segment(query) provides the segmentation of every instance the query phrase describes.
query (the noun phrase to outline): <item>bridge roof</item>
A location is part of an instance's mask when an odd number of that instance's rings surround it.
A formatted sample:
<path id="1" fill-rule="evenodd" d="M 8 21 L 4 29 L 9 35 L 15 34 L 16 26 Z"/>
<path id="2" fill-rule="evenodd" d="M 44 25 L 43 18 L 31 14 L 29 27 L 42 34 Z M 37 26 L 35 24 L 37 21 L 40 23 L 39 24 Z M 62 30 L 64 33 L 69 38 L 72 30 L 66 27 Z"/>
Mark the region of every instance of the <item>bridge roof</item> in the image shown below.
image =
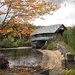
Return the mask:
<path id="1" fill-rule="evenodd" d="M 60 27 L 61 26 L 64 24 L 57 24 L 55 25 L 46 26 L 41 28 L 36 29 L 36 32 L 33 32 L 31 35 L 41 34 L 46 33 L 55 33 Z"/>

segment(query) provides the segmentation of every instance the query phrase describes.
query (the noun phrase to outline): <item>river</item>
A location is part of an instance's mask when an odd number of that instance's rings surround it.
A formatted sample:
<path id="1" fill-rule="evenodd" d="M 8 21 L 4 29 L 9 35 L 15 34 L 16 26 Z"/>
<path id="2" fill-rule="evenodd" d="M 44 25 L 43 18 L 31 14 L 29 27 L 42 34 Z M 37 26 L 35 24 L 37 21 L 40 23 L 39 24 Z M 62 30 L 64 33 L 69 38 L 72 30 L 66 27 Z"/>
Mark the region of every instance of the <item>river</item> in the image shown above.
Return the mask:
<path id="1" fill-rule="evenodd" d="M 12 68 L 16 66 L 21 66 L 34 67 L 38 66 L 39 62 L 40 63 L 42 59 L 42 53 L 39 53 L 41 52 L 34 50 L 36 49 L 22 49 L 16 50 L 12 49 L 14 50 L 0 50 L 0 56 L 2 56 L 6 58 L 7 60 L 8 58 L 9 63 L 9 67 Z"/>

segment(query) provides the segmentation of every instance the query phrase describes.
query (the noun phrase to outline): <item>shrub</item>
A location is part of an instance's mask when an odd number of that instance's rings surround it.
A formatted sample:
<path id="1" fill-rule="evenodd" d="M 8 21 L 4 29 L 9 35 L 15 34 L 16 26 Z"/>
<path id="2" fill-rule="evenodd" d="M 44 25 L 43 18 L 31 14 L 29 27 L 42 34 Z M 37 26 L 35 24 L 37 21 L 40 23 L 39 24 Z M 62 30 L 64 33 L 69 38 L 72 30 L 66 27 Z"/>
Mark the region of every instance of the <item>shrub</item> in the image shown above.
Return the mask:
<path id="1" fill-rule="evenodd" d="M 73 54 L 67 54 L 68 57 L 74 57 L 75 55 Z"/>
<path id="2" fill-rule="evenodd" d="M 23 39 L 19 39 L 15 41 L 17 42 L 14 42 L 14 38 L 6 38 L 0 43 L 0 47 L 5 48 L 18 47 L 26 46 L 30 46 L 30 45 L 29 41 Z"/>
<path id="3" fill-rule="evenodd" d="M 25 44 L 25 46 L 30 46 L 30 45 L 29 41 L 26 41 Z"/>
<path id="4" fill-rule="evenodd" d="M 68 44 L 67 37 L 67 31 L 66 29 L 63 33 L 63 39 L 66 44 Z"/>
<path id="5" fill-rule="evenodd" d="M 11 39 L 5 38 L 1 43 L 1 47 L 4 48 L 8 48 L 13 47 L 13 41 Z"/>
<path id="6" fill-rule="evenodd" d="M 14 42 L 13 45 L 13 47 L 18 47 L 18 46 L 17 42 Z"/>
<path id="7" fill-rule="evenodd" d="M 45 49 L 52 50 L 56 49 L 55 45 L 53 43 L 54 39 L 50 38 L 47 42 L 47 44 L 41 47 L 41 49 Z"/>
<path id="8" fill-rule="evenodd" d="M 40 48 L 42 49 L 46 49 L 47 46 L 45 45 Z"/>
<path id="9" fill-rule="evenodd" d="M 1 41 L 0 43 L 0 49 L 1 47 Z"/>
<path id="10" fill-rule="evenodd" d="M 9 64 L 8 60 L 3 57 L 0 57 L 0 69 L 4 69 L 9 68 Z"/>
<path id="11" fill-rule="evenodd" d="M 18 39 L 15 43 L 16 46 L 23 46 L 24 42 L 22 39 Z"/>
<path id="12" fill-rule="evenodd" d="M 73 69 L 69 69 L 71 70 L 61 70 L 63 71 L 59 74 L 62 75 L 75 75 L 75 70 Z"/>
<path id="13" fill-rule="evenodd" d="M 53 42 L 53 39 L 51 38 L 47 41 L 47 45 Z"/>
<path id="14" fill-rule="evenodd" d="M 63 71 L 59 74 L 62 75 L 71 75 L 71 70 L 61 70 Z"/>
<path id="15" fill-rule="evenodd" d="M 49 50 L 53 50 L 55 48 L 54 43 L 53 45 L 52 43 L 48 45 L 47 48 Z"/>
<path id="16" fill-rule="evenodd" d="M 19 47 L 26 46 L 30 46 L 29 41 L 27 41 L 23 39 L 19 39 L 15 42 L 16 46 L 21 46 Z"/>
<path id="17" fill-rule="evenodd" d="M 72 69 L 71 71 L 71 75 L 75 75 L 75 69 Z"/>

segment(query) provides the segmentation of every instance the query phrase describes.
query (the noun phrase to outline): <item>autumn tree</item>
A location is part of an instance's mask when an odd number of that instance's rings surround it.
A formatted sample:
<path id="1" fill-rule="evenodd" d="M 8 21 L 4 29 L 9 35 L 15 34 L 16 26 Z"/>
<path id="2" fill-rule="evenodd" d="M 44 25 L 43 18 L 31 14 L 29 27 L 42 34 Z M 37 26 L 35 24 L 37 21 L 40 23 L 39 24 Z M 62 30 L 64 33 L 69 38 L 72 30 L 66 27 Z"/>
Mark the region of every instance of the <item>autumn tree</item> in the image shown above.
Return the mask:
<path id="1" fill-rule="evenodd" d="M 31 21 L 38 17 L 40 16 L 38 15 L 42 15 L 51 11 L 55 11 L 56 9 L 60 8 L 60 5 L 58 4 L 52 4 L 52 0 L 51 2 L 46 2 L 43 0 L 37 0 L 39 1 L 33 0 L 5 0 L 3 3 L 1 0 L 0 5 L 1 5 L 0 8 L 2 8 L 4 4 L 5 6 L 6 4 L 7 10 L 7 12 L 5 13 L 4 11 L 0 11 L 0 15 L 6 14 L 4 21 L 3 19 L 3 27 L 4 29 L 4 24 L 7 19 L 9 18 L 11 19 L 7 22 L 11 22 L 11 20 L 15 19 L 15 22 L 18 23 L 25 23 L 26 24 L 30 22 L 28 21 Z"/>
<path id="2" fill-rule="evenodd" d="M 35 18 L 39 18 L 40 15 L 44 15 L 45 13 L 49 13 L 50 15 L 50 11 L 54 11 L 60 8 L 61 7 L 60 4 L 55 4 L 51 3 L 54 1 L 48 2 L 47 2 L 43 0 L 36 0 L 38 1 L 34 0 L 6 0 L 2 1 L 2 0 L 0 2 L 0 8 L 4 9 L 3 8 L 4 5 L 7 9 L 6 12 L 1 10 L 0 11 L 0 16 L 5 14 L 6 15 L 4 19 L 5 20 L 0 20 L 2 21 L 2 25 L 0 27 L 0 32 L 5 34 L 3 34 L 3 35 L 7 34 L 3 32 L 9 32 L 8 29 L 9 28 L 11 28 L 10 31 L 13 31 L 14 29 L 10 27 L 15 27 L 11 25 L 16 25 L 14 26 L 21 24 L 26 25 L 27 24 L 28 26 L 29 22 L 36 20 L 35 19 Z M 22 29 L 23 27 L 22 32 L 21 30 L 20 30 L 22 33 L 26 33 L 27 35 L 26 30 L 23 31 L 23 30 L 27 26 L 23 26 Z M 14 34 L 18 33 L 14 31 Z M 43 19 L 42 17 L 41 19 Z M 29 30 L 30 32 L 30 29 Z"/>

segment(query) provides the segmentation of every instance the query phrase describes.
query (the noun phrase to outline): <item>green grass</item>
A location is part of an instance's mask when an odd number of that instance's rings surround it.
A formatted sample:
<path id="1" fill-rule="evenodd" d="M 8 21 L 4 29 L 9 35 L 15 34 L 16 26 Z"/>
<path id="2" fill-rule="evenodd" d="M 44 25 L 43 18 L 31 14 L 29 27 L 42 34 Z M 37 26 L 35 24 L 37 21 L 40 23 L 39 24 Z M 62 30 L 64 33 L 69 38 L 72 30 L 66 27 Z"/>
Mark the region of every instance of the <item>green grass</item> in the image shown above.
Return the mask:
<path id="1" fill-rule="evenodd" d="M 62 41 L 60 41 L 59 44 L 63 45 L 67 50 L 67 52 L 71 52 L 71 53 L 75 54 L 75 51 L 67 44 L 66 44 Z"/>

